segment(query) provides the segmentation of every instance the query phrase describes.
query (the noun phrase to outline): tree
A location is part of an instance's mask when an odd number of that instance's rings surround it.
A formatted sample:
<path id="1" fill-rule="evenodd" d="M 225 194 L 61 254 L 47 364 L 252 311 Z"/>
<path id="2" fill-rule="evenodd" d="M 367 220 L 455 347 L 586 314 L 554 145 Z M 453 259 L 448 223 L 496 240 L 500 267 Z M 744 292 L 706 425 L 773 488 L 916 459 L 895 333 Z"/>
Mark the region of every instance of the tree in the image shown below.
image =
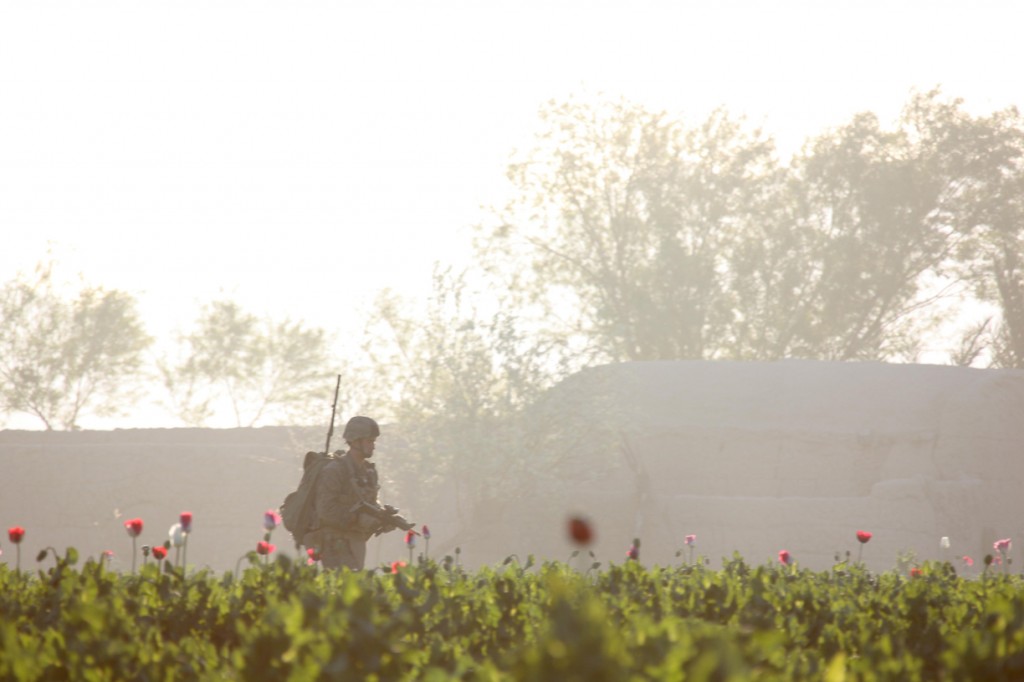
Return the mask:
<path id="1" fill-rule="evenodd" d="M 758 130 L 749 131 L 722 111 L 716 111 L 698 126 L 689 128 L 669 117 L 626 102 L 593 105 L 571 102 L 549 105 L 541 114 L 546 125 L 536 147 L 508 171 L 516 195 L 500 215 L 500 225 L 483 233 L 477 252 L 495 273 L 507 262 L 508 289 L 524 292 L 523 309 L 534 306 L 554 336 L 569 339 L 584 337 L 586 358 L 610 360 L 695 359 L 721 356 L 728 343 L 728 328 L 733 311 L 727 276 L 728 259 L 778 178 L 774 144 Z"/>
<path id="2" fill-rule="evenodd" d="M 310 329 L 290 320 L 276 321 L 259 318 L 243 311 L 235 302 L 219 301 L 204 306 L 193 332 L 180 336 L 178 360 L 164 358 L 158 365 L 171 401 L 171 410 L 188 425 L 203 425 L 222 409 L 229 409 L 237 426 L 250 426 L 273 420 L 290 423 L 324 418 L 319 409 L 328 384 L 333 385 L 325 336 L 322 329 Z"/>
<path id="3" fill-rule="evenodd" d="M 364 407 L 397 423 L 407 451 L 401 460 L 407 480 L 415 481 L 415 488 L 403 491 L 406 499 L 426 501 L 443 490 L 454 498 L 460 517 L 467 523 L 485 508 L 515 495 L 525 470 L 537 468 L 524 454 L 540 450 L 529 438 L 539 438 L 539 430 L 523 422 L 522 408 L 534 400 L 555 368 L 546 366 L 548 352 L 525 334 L 514 315 L 502 304 L 479 305 L 465 275 L 441 268 L 434 272 L 431 294 L 421 315 L 411 312 L 390 291 L 380 293 L 367 332 L 366 352 L 376 385 L 389 390 Z"/>
<path id="4" fill-rule="evenodd" d="M 52 264 L 40 264 L 32 279 L 21 276 L 6 283 L 0 291 L 0 375 L 3 380 L 0 396 L 5 412 L 26 412 L 39 418 L 47 429 L 76 429 L 81 416 L 87 412 L 101 417 L 121 414 L 134 392 L 143 361 L 143 352 L 151 343 L 137 314 L 135 299 L 124 292 L 87 286 L 70 300 L 61 297 L 54 289 Z"/>
<path id="5" fill-rule="evenodd" d="M 511 290 L 523 292 L 515 302 L 552 339 L 563 339 L 583 365 L 602 360 L 814 358 L 832 360 L 915 358 L 924 335 L 943 318 L 936 301 L 963 293 L 984 269 L 1004 308 L 1003 336 L 1011 348 L 1017 318 L 1024 340 L 1024 313 L 1014 314 L 1024 276 L 1018 261 L 1020 220 L 1012 198 L 1022 194 L 1005 179 L 1019 164 L 1019 125 L 1005 114 L 981 119 L 965 113 L 961 102 L 930 92 L 912 95 L 894 129 L 884 128 L 873 113 L 858 114 L 846 125 L 812 139 L 784 166 L 777 161 L 772 141 L 718 110 L 695 128 L 628 103 L 551 105 L 542 113 L 546 125 L 535 148 L 509 170 L 515 196 L 477 243 L 481 262 Z M 981 261 L 969 277 L 961 266 L 968 251 Z M 1000 215 L 982 215 L 983 196 L 993 200 Z"/>
<path id="6" fill-rule="evenodd" d="M 991 160 L 984 175 L 980 175 L 964 190 L 967 218 L 977 227 L 968 243 L 961 249 L 959 261 L 965 276 L 972 282 L 975 295 L 982 301 L 995 305 L 1000 311 L 998 322 L 986 320 L 979 328 L 987 338 L 992 364 L 1001 367 L 1024 368 L 1024 119 L 1014 107 L 973 121 L 976 129 L 974 148 Z M 973 337 L 971 329 L 965 333 L 965 342 Z"/>
<path id="7" fill-rule="evenodd" d="M 873 113 L 858 114 L 849 124 L 813 139 L 793 160 L 782 208 L 764 225 L 761 236 L 748 242 L 751 251 L 735 263 L 741 313 L 748 322 L 740 335 L 746 355 L 763 358 L 797 356 L 837 360 L 914 357 L 922 332 L 923 314 L 937 298 L 956 290 L 956 257 L 978 228 L 970 213 L 969 188 L 997 167 L 999 161 L 984 148 L 985 126 L 966 114 L 958 101 L 943 101 L 937 92 L 913 95 L 894 130 L 884 130 Z M 931 286 L 944 280 L 945 287 Z"/>

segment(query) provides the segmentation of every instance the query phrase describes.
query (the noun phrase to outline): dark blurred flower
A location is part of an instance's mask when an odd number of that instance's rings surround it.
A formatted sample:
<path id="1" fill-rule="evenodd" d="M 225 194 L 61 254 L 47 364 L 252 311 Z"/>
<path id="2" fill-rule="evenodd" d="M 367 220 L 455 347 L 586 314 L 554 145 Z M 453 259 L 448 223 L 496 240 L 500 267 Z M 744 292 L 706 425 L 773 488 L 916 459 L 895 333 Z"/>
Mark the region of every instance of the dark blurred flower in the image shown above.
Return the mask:
<path id="1" fill-rule="evenodd" d="M 593 539 L 593 533 L 592 528 L 589 522 L 581 517 L 575 516 L 569 519 L 568 529 L 571 540 L 575 543 L 579 545 L 585 546 L 591 543 Z"/>

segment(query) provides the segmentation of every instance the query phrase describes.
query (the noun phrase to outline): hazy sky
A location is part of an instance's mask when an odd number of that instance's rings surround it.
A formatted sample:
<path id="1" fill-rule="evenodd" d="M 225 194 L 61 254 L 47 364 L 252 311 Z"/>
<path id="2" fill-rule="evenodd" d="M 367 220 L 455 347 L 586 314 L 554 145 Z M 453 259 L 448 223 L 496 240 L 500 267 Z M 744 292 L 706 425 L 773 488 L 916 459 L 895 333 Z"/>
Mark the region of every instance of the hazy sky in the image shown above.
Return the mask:
<path id="1" fill-rule="evenodd" d="M 540 103 L 581 93 L 619 95 L 696 120 L 718 104 L 764 125 L 788 151 L 809 135 L 867 108 L 891 119 L 912 89 L 939 85 L 978 112 L 1024 103 L 1023 2 L 907 1 L 873 2 L 412 2 L 31 2 L 0 3 L 0 282 L 34 266 L 50 247 L 64 274 L 133 293 L 154 335 L 188 324 L 202 303 L 227 294 L 255 313 L 297 317 L 332 331 L 361 330 L 360 314 L 383 286 L 415 296 L 426 288 L 434 260 L 462 262 L 468 255 L 467 227 L 481 218 L 480 206 L 501 201 L 505 165 L 514 148 L 528 146 Z"/>

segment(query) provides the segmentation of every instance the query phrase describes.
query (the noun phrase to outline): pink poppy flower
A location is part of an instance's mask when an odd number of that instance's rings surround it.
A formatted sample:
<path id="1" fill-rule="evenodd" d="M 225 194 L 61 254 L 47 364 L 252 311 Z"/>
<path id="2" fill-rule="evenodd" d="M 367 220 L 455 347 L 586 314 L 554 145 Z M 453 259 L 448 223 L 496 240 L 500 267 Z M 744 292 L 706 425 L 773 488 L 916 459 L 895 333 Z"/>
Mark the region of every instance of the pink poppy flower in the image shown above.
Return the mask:
<path id="1" fill-rule="evenodd" d="M 266 541 L 259 541 L 257 544 L 257 553 L 261 555 L 265 556 L 270 554 L 276 550 L 276 546 Z"/>
<path id="2" fill-rule="evenodd" d="M 15 526 L 8 529 L 8 534 L 10 542 L 17 544 L 21 542 L 25 533 L 25 529 L 19 526 Z"/>
<path id="3" fill-rule="evenodd" d="M 974 561 L 970 556 L 966 555 L 962 556 L 962 560 L 967 567 L 971 567 L 974 565 Z"/>
<path id="4" fill-rule="evenodd" d="M 785 565 L 790 565 L 792 560 L 791 553 L 787 550 L 784 549 L 779 551 L 778 558 L 781 563 Z"/>
<path id="5" fill-rule="evenodd" d="M 264 514 L 263 527 L 269 532 L 274 530 L 281 522 L 281 517 L 275 510 L 269 509 Z"/>
<path id="6" fill-rule="evenodd" d="M 321 556 L 316 548 L 311 547 L 307 549 L 308 559 L 310 563 L 314 563 L 320 561 Z"/>
<path id="7" fill-rule="evenodd" d="M 161 545 L 157 545 L 152 548 L 152 554 L 154 558 L 158 561 L 162 560 L 167 557 L 168 552 L 167 548 Z"/>
<path id="8" fill-rule="evenodd" d="M 626 553 L 627 559 L 632 560 L 638 560 L 639 554 L 639 548 L 634 544 L 629 547 Z"/>
<path id="9" fill-rule="evenodd" d="M 136 518 L 125 521 L 124 526 L 129 536 L 134 538 L 141 534 L 143 527 L 143 522 L 140 518 Z"/>
<path id="10" fill-rule="evenodd" d="M 697 537 L 695 534 L 690 534 L 685 536 L 684 541 L 685 546 L 691 546 L 695 544 Z"/>
<path id="11" fill-rule="evenodd" d="M 862 544 L 866 543 L 871 540 L 873 536 L 871 532 L 860 530 L 859 529 L 856 533 L 857 540 Z"/>
<path id="12" fill-rule="evenodd" d="M 410 530 L 406 532 L 404 540 L 405 544 L 411 549 L 416 546 L 416 537 L 418 534 L 416 531 Z"/>
<path id="13" fill-rule="evenodd" d="M 181 528 L 184 533 L 190 533 L 192 525 L 193 515 L 190 511 L 184 511 L 180 513 L 180 518 L 179 520 Z"/>
<path id="14" fill-rule="evenodd" d="M 1006 539 L 997 540 L 993 546 L 995 550 L 1002 553 L 1007 552 L 1011 549 L 1011 540 L 1008 538 L 1004 538 Z"/>

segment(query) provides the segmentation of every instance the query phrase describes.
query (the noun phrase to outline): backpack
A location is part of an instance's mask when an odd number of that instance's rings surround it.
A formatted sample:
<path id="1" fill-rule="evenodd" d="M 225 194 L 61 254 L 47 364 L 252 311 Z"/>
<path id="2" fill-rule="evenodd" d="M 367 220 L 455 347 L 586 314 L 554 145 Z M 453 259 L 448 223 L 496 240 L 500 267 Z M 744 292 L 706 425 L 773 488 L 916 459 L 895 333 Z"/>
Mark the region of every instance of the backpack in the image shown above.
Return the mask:
<path id="1" fill-rule="evenodd" d="M 314 530 L 316 521 L 313 500 L 315 487 L 318 476 L 325 466 L 335 459 L 334 455 L 327 453 L 310 451 L 306 453 L 303 466 L 303 474 L 297 489 L 287 495 L 280 508 L 280 513 L 284 527 L 291 533 L 297 546 L 302 545 L 306 534 Z"/>

